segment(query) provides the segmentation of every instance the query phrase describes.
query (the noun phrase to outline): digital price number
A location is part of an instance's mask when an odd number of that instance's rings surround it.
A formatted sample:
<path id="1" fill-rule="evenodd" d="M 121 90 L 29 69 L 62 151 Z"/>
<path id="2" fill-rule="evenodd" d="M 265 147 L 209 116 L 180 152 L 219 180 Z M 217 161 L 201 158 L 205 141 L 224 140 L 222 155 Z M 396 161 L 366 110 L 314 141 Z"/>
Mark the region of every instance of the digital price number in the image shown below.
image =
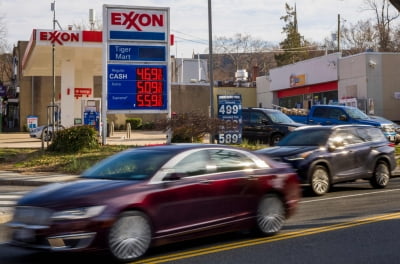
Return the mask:
<path id="1" fill-rule="evenodd" d="M 240 109 L 241 109 L 240 105 L 234 104 L 235 105 L 225 104 L 227 105 L 224 104 L 220 105 L 219 110 L 218 110 L 220 115 L 236 115 L 238 114 Z"/>
<path id="2" fill-rule="evenodd" d="M 218 143 L 221 144 L 237 144 L 241 142 L 241 134 L 239 133 L 226 133 L 222 134 L 222 133 L 218 135 Z"/>
<path id="3" fill-rule="evenodd" d="M 163 107 L 163 95 L 165 87 L 164 86 L 164 73 L 163 68 L 149 67 L 137 67 L 136 70 L 136 105 L 139 107 Z"/>

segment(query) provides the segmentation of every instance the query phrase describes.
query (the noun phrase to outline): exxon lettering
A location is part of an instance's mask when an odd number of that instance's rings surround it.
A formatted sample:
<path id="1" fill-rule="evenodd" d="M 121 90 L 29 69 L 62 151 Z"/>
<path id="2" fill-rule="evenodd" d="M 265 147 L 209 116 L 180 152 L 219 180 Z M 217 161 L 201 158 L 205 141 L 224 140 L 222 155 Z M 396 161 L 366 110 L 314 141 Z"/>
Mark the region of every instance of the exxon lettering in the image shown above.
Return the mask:
<path id="1" fill-rule="evenodd" d="M 147 26 L 156 27 L 156 26 L 163 27 L 164 25 L 164 14 L 155 14 L 137 13 L 133 11 L 128 13 L 118 12 L 111 12 L 111 25 L 122 25 L 129 29 L 134 28 L 138 31 L 143 31 L 143 27 L 149 27 Z"/>
<path id="2" fill-rule="evenodd" d="M 47 32 L 41 31 L 39 37 L 41 41 L 50 41 L 53 45 L 53 43 L 57 43 L 61 45 L 63 45 L 63 42 L 79 42 L 79 33 L 77 32 L 61 32 L 57 31 L 51 32 Z"/>

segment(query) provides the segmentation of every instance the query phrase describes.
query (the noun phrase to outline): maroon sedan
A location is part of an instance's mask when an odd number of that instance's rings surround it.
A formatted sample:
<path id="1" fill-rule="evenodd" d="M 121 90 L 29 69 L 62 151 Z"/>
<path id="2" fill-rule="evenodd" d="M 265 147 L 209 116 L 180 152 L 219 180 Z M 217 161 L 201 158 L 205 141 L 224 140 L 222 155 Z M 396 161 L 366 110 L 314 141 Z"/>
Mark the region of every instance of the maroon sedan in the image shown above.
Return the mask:
<path id="1" fill-rule="evenodd" d="M 194 238 L 201 236 L 233 231 L 255 229 L 263 235 L 271 235 L 277 233 L 282 227 L 286 218 L 293 214 L 299 200 L 300 192 L 298 177 L 290 167 L 245 150 L 221 145 L 203 144 L 177 144 L 129 149 L 112 156 L 99 163 L 83 173 L 80 180 L 73 182 L 52 184 L 38 188 L 18 201 L 14 216 L 8 225 L 13 231 L 11 245 L 57 251 L 96 249 L 107 249 L 119 260 L 125 262 L 134 260 L 145 254 L 149 247 Z"/>

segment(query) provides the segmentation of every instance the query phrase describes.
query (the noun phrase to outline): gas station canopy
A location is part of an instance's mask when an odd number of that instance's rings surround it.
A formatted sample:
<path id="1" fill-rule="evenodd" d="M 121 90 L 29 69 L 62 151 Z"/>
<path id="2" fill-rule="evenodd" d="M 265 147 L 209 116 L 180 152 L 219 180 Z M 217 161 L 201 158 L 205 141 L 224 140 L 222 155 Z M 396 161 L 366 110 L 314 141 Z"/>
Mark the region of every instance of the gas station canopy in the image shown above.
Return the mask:
<path id="1" fill-rule="evenodd" d="M 34 29 L 29 43 L 23 58 L 22 69 L 24 76 L 53 76 L 53 46 L 54 48 L 54 71 L 56 76 L 61 76 L 61 65 L 63 61 L 72 62 L 77 72 L 85 72 L 85 69 L 89 69 L 92 75 L 102 76 L 102 31 L 56 31 L 50 30 Z"/>

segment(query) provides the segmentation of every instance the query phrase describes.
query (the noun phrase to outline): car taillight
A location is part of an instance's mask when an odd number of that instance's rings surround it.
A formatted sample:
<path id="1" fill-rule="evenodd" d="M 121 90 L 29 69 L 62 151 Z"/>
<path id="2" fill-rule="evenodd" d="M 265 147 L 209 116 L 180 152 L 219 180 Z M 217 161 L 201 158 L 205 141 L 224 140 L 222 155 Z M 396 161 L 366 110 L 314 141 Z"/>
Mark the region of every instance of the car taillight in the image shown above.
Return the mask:
<path id="1" fill-rule="evenodd" d="M 393 147 L 395 147 L 397 145 L 393 142 L 388 142 L 388 146 Z"/>

